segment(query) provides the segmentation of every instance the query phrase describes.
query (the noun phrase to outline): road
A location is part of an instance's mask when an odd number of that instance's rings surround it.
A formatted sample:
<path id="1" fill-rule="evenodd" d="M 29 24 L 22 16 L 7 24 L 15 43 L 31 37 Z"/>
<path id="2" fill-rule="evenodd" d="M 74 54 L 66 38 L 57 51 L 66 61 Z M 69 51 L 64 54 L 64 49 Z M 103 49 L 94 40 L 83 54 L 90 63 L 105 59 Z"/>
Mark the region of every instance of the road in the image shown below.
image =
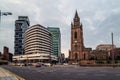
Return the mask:
<path id="1" fill-rule="evenodd" d="M 93 67 L 71 67 L 67 66 L 69 67 L 63 67 L 65 66 L 61 67 L 57 66 L 58 67 L 41 67 L 35 68 L 37 67 L 33 67 L 27 66 L 29 67 L 23 67 L 21 68 L 17 66 L 2 66 L 2 67 L 11 71 L 14 73 L 15 73 L 20 76 L 21 76 L 27 80 L 120 80 L 120 68 L 111 68 L 95 67 L 97 68 Z"/>

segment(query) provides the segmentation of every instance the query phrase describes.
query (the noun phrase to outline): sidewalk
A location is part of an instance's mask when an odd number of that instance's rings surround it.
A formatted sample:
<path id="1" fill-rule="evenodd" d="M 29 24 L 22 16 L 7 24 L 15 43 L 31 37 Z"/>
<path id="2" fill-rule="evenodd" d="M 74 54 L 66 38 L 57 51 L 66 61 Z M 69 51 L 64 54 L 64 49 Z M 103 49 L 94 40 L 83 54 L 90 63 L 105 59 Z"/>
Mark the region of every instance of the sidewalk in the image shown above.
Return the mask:
<path id="1" fill-rule="evenodd" d="M 18 76 L 9 71 L 4 69 L 0 67 L 0 80 L 26 80 L 22 78 L 21 78 Z"/>

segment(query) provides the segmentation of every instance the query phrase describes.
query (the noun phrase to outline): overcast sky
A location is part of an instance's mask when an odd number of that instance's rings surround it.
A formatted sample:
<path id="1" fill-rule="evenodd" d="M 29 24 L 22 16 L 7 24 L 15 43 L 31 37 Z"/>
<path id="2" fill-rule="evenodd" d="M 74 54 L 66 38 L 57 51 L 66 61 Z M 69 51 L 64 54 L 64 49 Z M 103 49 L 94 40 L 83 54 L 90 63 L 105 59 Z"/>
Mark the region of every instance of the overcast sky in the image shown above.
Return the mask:
<path id="1" fill-rule="evenodd" d="M 85 47 L 92 47 L 94 50 L 98 44 L 111 44 L 111 32 L 115 33 L 114 34 L 114 44 L 118 47 L 120 47 L 120 0 L 0 0 L 0 10 L 3 12 L 11 12 L 14 14 L 10 16 L 2 16 L 2 18 L 0 26 L 0 49 L 1 53 L 3 50 L 3 46 L 5 46 L 9 47 L 11 53 L 14 53 L 14 33 L 15 25 L 14 27 L 15 22 L 18 18 L 18 16 L 27 16 L 29 17 L 31 26 L 36 24 L 40 24 L 46 27 L 59 27 L 61 31 L 61 52 L 68 56 L 68 51 L 70 48 L 70 37 L 71 31 L 70 33 L 71 25 L 71 21 L 73 21 L 73 18 L 76 10 L 77 10 L 80 18 L 81 23 L 83 24 L 84 42 Z"/>

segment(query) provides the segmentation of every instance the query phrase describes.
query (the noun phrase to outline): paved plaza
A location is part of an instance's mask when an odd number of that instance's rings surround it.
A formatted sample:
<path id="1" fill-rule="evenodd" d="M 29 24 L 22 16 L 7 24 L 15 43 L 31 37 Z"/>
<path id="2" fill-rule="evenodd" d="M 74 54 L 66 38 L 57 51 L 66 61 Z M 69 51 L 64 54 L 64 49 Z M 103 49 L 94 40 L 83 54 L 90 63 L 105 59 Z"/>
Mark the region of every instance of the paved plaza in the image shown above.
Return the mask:
<path id="1" fill-rule="evenodd" d="M 31 66 L 24 67 L 12 66 L 2 66 L 2 67 L 11 71 L 14 73 L 15 73 L 20 76 L 21 76 L 27 80 L 120 80 L 120 68 L 116 68 L 108 67 L 109 68 L 103 67 L 83 67 L 75 66 L 71 66 L 67 65 L 69 66 L 61 66 L 45 67 L 36 67 L 38 68 Z"/>
<path id="2" fill-rule="evenodd" d="M 8 71 L 0 67 L 0 80 L 18 80 L 18 79 L 15 75 Z M 23 80 L 22 78 L 21 80 Z"/>

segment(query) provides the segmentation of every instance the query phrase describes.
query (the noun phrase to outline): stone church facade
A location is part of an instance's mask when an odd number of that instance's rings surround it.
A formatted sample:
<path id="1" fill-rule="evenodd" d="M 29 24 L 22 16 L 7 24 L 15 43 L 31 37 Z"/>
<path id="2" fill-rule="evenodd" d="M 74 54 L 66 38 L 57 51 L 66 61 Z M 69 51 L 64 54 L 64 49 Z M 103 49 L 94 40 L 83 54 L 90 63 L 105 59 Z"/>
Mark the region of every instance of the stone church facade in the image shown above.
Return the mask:
<path id="1" fill-rule="evenodd" d="M 92 48 L 85 48 L 84 45 L 83 30 L 83 26 L 81 22 L 80 23 L 80 19 L 78 15 L 77 11 L 76 11 L 73 21 L 71 24 L 71 50 L 69 52 L 69 62 L 70 64 L 80 62 L 82 60 L 88 60 L 89 58 L 90 53 L 91 49 Z"/>

